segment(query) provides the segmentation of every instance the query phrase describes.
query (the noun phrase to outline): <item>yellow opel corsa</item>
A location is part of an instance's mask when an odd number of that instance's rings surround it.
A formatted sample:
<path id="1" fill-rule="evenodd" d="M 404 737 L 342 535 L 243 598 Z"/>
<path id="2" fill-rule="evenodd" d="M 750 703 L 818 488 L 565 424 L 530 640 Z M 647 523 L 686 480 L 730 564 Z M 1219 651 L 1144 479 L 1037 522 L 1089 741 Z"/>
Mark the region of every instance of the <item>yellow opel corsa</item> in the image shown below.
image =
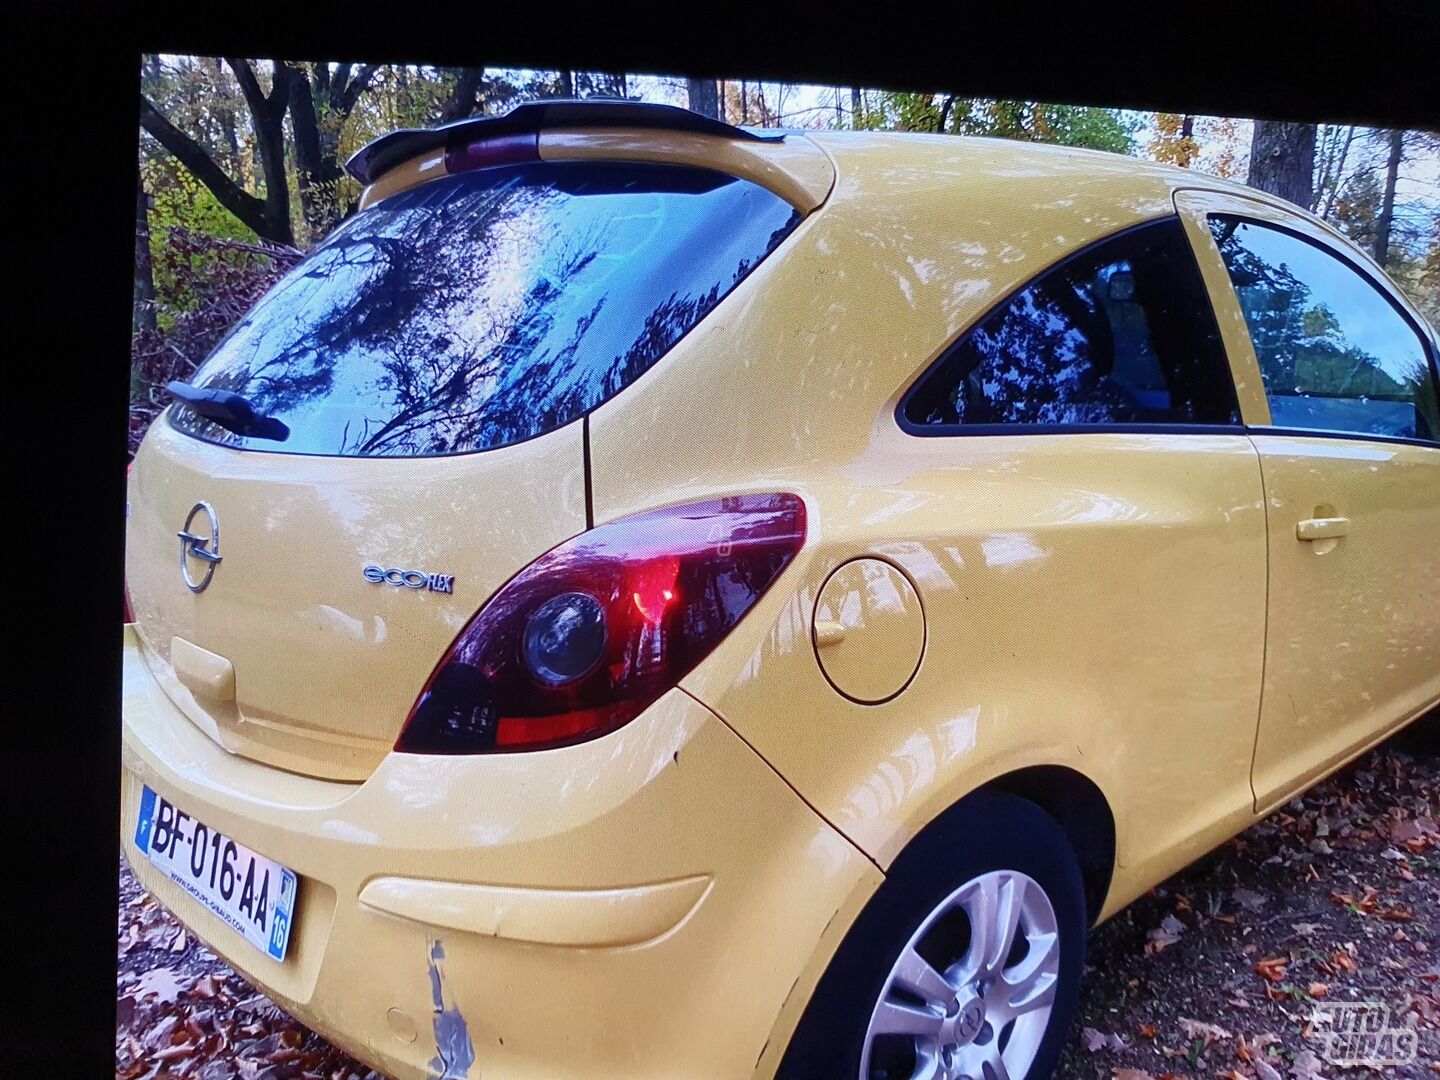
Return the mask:
<path id="1" fill-rule="evenodd" d="M 1435 332 L 1356 247 L 1285 202 L 1204 176 L 1094 152 L 944 136 L 743 130 L 664 106 L 602 102 L 523 105 L 507 115 L 381 137 L 349 162 L 366 187 L 359 211 L 265 297 L 216 350 L 144 439 L 129 483 L 122 846 L 142 883 L 257 987 L 359 1058 L 397 1077 L 1039 1080 L 1052 1074 L 1076 1001 L 1087 928 L 1440 701 L 1440 437 Z"/>

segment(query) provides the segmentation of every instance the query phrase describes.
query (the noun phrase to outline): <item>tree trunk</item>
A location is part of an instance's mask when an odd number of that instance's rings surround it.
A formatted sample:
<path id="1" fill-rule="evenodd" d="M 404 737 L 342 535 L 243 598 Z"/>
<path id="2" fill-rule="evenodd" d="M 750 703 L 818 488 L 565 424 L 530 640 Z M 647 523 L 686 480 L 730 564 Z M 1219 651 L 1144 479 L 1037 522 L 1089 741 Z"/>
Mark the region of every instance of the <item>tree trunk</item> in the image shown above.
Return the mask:
<path id="1" fill-rule="evenodd" d="M 1253 187 L 1280 196 L 1307 210 L 1313 206 L 1316 124 L 1256 121 L 1254 126 L 1247 183 Z"/>
<path id="2" fill-rule="evenodd" d="M 560 96 L 564 98 L 571 98 L 575 97 L 575 90 L 573 72 L 569 70 L 562 70 L 560 73 Z"/>
<path id="3" fill-rule="evenodd" d="M 717 83 L 712 79 L 689 79 L 688 84 L 688 103 L 691 110 L 714 119 L 720 119 L 718 100 Z"/>
<path id="4" fill-rule="evenodd" d="M 267 96 L 263 92 L 247 60 L 226 57 L 227 61 L 236 75 L 251 113 L 265 186 L 264 210 L 265 230 L 256 230 L 262 237 L 293 247 L 294 235 L 290 220 L 288 181 L 286 173 L 284 128 L 283 119 L 289 105 L 291 84 L 296 70 L 281 61 L 274 61 L 271 93 Z"/>
<path id="5" fill-rule="evenodd" d="M 484 67 L 463 67 L 458 70 L 457 80 L 450 96 L 443 107 L 440 118 L 440 123 L 448 123 L 467 118 L 474 113 L 485 70 Z"/>
<path id="6" fill-rule="evenodd" d="M 1386 266 L 1389 257 L 1397 180 L 1403 152 L 1404 132 L 1398 128 L 1389 132 L 1385 183 L 1381 211 L 1378 219 L 1373 253 L 1376 261 L 1382 268 Z"/>
<path id="7" fill-rule="evenodd" d="M 294 138 L 298 182 L 303 212 L 312 242 L 328 233 L 346 215 L 340 191 L 345 174 L 339 159 L 339 141 L 340 131 L 378 70 L 376 65 L 365 65 L 351 78 L 351 64 L 338 64 L 332 74 L 328 64 L 322 62 L 314 67 L 315 81 L 312 88 L 310 75 L 302 68 L 290 69 L 289 102 Z M 478 74 L 470 90 L 470 103 L 473 107 Z"/>
<path id="8" fill-rule="evenodd" d="M 132 317 L 132 328 L 135 331 L 156 329 L 155 294 L 148 216 L 149 197 L 137 177 L 136 231 L 135 246 L 134 290 Z"/>
<path id="9" fill-rule="evenodd" d="M 851 129 L 858 129 L 860 125 L 864 111 L 864 103 L 861 89 L 857 87 L 851 87 Z"/>
<path id="10" fill-rule="evenodd" d="M 285 140 L 283 123 L 279 116 L 268 117 L 262 122 L 257 119 L 256 136 L 265 188 L 265 215 L 268 227 L 266 235 L 280 243 L 294 245 L 294 235 L 290 219 L 288 180 L 285 164 Z"/>
<path id="11" fill-rule="evenodd" d="M 945 99 L 941 108 L 936 129 L 940 133 L 944 133 L 952 110 L 956 99 L 956 95 L 950 93 Z"/>
<path id="12" fill-rule="evenodd" d="M 304 218 L 312 240 L 324 236 L 338 217 L 333 190 L 328 190 L 313 92 L 309 78 L 304 72 L 297 72 L 290 84 L 290 109 L 295 155 L 297 184 Z"/>

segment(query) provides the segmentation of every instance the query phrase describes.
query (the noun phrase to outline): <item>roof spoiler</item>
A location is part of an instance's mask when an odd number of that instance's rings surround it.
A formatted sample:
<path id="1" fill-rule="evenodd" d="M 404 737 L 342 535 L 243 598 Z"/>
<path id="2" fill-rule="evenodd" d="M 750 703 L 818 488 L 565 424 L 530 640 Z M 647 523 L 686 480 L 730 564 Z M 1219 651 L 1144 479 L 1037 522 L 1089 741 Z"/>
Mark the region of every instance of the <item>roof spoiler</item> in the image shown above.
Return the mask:
<path id="1" fill-rule="evenodd" d="M 502 116 L 469 118 L 428 129 L 400 129 L 378 138 L 355 153 L 345 164 L 350 175 L 367 185 L 394 167 L 426 151 L 457 148 L 494 136 L 533 134 L 551 128 L 620 127 L 717 135 L 726 138 L 770 142 L 783 140 L 783 133 L 761 134 L 677 106 L 620 99 L 590 98 L 586 99 L 551 99 L 521 104 Z"/>

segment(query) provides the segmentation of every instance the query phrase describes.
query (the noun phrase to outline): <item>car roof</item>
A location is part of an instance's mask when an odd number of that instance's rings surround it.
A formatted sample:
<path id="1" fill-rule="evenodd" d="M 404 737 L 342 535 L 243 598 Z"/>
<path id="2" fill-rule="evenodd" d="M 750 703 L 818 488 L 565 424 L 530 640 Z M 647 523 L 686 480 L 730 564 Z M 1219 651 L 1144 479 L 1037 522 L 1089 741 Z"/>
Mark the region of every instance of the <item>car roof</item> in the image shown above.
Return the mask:
<path id="1" fill-rule="evenodd" d="M 970 164 L 1042 171 L 1063 169 L 1070 173 L 1089 173 L 1098 178 L 1117 178 L 1123 175 L 1129 182 L 1150 185 L 1155 191 L 1197 187 L 1229 191 L 1301 213 L 1305 212 L 1289 202 L 1243 184 L 1200 171 L 1102 150 L 998 137 L 911 132 L 816 129 L 802 133 L 825 148 L 844 153 L 846 149 L 865 142 L 889 147 L 893 153 L 917 164 L 929 162 L 952 169 Z M 795 135 L 788 128 L 784 134 Z"/>
<path id="2" fill-rule="evenodd" d="M 1221 191 L 1301 217 L 1339 242 L 1348 251 L 1361 251 L 1344 234 L 1298 205 L 1271 193 L 1205 172 L 1101 150 L 1005 138 L 932 133 L 814 129 L 802 133 L 832 156 L 840 175 L 879 188 L 901 189 L 909 185 L 942 183 L 962 188 L 985 177 L 988 182 L 1008 174 L 1017 179 L 1037 180 L 1048 176 L 1061 183 L 1052 185 L 1055 196 L 1100 204 L 1126 199 L 1173 205 L 1174 192 L 1185 190 Z M 1058 190 L 1067 182 L 1076 189 L 1067 195 Z M 797 132 L 787 128 L 783 133 L 792 136 Z"/>

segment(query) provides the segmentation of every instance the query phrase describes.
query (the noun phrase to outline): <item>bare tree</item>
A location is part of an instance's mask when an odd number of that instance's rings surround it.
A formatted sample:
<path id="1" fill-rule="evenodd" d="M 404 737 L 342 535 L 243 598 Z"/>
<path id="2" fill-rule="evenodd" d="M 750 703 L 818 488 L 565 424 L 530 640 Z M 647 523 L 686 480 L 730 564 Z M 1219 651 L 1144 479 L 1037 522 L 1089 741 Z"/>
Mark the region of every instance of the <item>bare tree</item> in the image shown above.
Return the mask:
<path id="1" fill-rule="evenodd" d="M 239 175 L 242 167 L 236 112 L 231 106 L 232 97 L 222 88 L 217 86 L 221 93 L 215 110 L 217 121 L 220 127 L 222 142 L 228 157 L 227 165 L 232 175 Z M 223 69 L 223 60 L 219 57 L 212 57 L 211 62 L 217 77 L 217 84 Z"/>
<path id="2" fill-rule="evenodd" d="M 1324 219 L 1330 220 L 1344 178 L 1347 161 L 1356 133 L 1355 125 L 1326 125 L 1321 143 L 1322 149 L 1319 158 L 1319 172 L 1318 185 L 1315 195 L 1315 212 Z"/>

